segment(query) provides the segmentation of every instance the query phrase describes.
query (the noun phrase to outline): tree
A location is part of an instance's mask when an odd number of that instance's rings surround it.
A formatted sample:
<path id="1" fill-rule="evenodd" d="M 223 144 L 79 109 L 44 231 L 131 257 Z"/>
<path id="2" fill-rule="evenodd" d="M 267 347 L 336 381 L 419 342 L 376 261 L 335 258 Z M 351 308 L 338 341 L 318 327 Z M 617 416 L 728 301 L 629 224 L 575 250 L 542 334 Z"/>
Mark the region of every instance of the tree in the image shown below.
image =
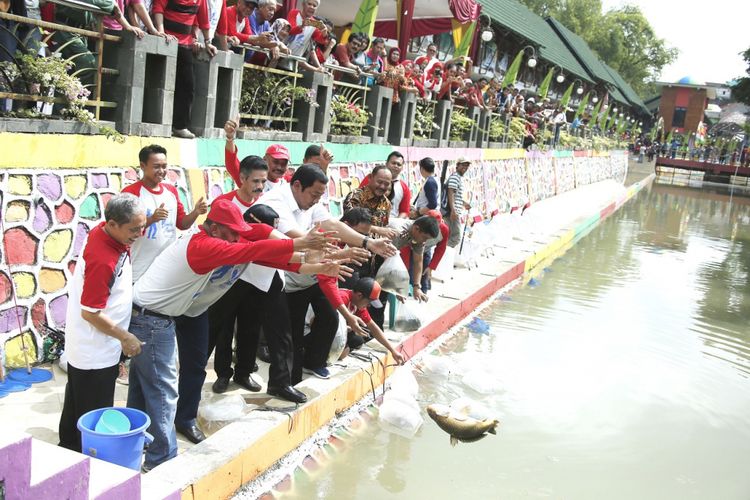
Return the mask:
<path id="1" fill-rule="evenodd" d="M 664 39 L 657 37 L 652 27 L 638 7 L 628 5 L 603 13 L 601 0 L 520 0 L 533 11 L 543 17 L 553 17 L 581 37 L 600 58 L 604 62 L 617 71 L 623 78 L 640 95 L 649 95 L 652 82 L 658 78 L 663 68 L 677 58 L 677 50 L 668 46 Z"/>
<path id="2" fill-rule="evenodd" d="M 746 72 L 748 76 L 740 77 L 736 81 L 731 87 L 733 100 L 750 105 L 750 48 L 749 48 L 741 54 L 748 65 Z"/>

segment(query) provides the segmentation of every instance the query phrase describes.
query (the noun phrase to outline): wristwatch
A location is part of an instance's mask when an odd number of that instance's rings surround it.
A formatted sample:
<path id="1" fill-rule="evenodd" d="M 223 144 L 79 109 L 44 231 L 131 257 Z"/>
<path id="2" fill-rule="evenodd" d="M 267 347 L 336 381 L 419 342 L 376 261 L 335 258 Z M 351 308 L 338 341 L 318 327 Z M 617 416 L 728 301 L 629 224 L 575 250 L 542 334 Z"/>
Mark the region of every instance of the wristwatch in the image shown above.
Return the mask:
<path id="1" fill-rule="evenodd" d="M 365 236 L 362 243 L 362 248 L 367 249 L 367 244 L 370 240 L 370 238 L 369 236 Z"/>

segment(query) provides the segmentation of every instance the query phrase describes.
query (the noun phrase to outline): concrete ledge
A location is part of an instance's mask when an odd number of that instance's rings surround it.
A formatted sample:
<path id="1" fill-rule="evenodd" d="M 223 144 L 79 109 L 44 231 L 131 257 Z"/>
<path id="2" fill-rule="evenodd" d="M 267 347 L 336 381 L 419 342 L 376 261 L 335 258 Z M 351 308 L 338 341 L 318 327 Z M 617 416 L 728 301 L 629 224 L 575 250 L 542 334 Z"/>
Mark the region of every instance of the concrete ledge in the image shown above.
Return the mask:
<path id="1" fill-rule="evenodd" d="M 35 134 L 45 133 L 50 134 L 69 134 L 92 135 L 100 134 L 100 126 L 106 126 L 114 129 L 116 123 L 107 121 L 100 121 L 93 125 L 88 124 L 73 120 L 54 119 L 56 118 L 44 119 L 10 118 L 0 119 L 0 132 L 30 133 Z"/>

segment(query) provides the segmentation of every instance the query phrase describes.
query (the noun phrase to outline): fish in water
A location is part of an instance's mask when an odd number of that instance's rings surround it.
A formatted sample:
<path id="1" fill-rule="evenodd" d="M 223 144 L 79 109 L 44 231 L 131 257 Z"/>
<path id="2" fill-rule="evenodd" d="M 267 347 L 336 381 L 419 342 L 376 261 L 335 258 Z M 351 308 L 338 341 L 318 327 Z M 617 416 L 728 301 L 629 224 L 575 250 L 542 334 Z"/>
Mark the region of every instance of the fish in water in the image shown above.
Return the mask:
<path id="1" fill-rule="evenodd" d="M 458 441 L 469 443 L 474 442 L 486 437 L 487 433 L 496 434 L 496 428 L 499 423 L 497 419 L 489 419 L 479 420 L 469 416 L 464 413 L 453 410 L 448 405 L 436 404 L 431 404 L 426 409 L 427 413 L 438 426 L 450 435 L 451 446 L 455 446 Z"/>

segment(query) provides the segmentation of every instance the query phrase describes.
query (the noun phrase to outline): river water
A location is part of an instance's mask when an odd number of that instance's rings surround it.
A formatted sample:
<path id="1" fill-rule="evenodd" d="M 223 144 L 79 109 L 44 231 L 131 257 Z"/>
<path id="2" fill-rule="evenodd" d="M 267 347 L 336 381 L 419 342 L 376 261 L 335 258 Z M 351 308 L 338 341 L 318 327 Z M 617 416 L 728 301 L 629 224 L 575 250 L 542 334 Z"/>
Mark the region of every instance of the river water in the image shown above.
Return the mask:
<path id="1" fill-rule="evenodd" d="M 421 407 L 463 396 L 479 401 L 502 421 L 497 433 L 475 443 L 450 446 L 448 436 L 428 418 L 412 441 L 382 430 L 375 419 L 353 437 L 316 472 L 295 474 L 294 487 L 278 498 L 375 499 L 486 499 L 749 499 L 750 493 L 750 207 L 748 199 L 715 191 L 655 185 L 597 227 L 538 276 L 537 284 L 517 287 L 478 315 L 492 326 L 487 336 L 462 331 L 435 352 L 454 367 L 449 374 L 419 373 Z M 467 386 L 461 374 L 469 365 L 482 366 L 495 392 L 480 395 Z"/>

